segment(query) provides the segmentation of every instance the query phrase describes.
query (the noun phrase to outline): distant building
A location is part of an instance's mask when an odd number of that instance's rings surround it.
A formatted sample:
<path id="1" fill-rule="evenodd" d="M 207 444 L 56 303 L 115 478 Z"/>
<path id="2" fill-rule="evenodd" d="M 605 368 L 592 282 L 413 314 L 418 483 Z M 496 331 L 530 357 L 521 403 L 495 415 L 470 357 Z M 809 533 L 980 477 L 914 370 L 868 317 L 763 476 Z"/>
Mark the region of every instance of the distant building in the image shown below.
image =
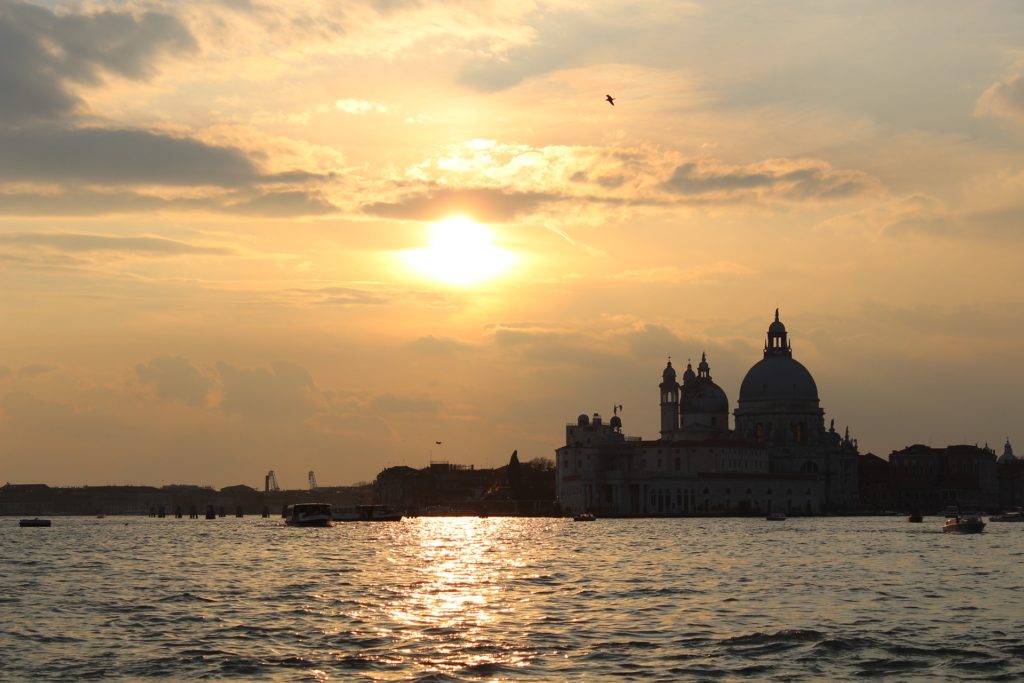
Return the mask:
<path id="1" fill-rule="evenodd" d="M 1024 460 L 1017 458 L 1007 437 L 1003 452 L 997 460 L 997 474 L 999 494 L 999 508 L 1007 510 L 1024 507 Z"/>
<path id="2" fill-rule="evenodd" d="M 696 373 L 688 362 L 681 385 L 670 360 L 663 371 L 660 386 L 660 440 L 644 440 L 624 435 L 618 409 L 607 424 L 599 414 L 579 416 L 576 422 L 566 425 L 566 444 L 556 450 L 558 500 L 568 512 L 588 511 L 608 515 L 759 514 L 775 511 L 808 514 L 856 509 L 858 502 L 856 442 L 835 432 L 834 424 L 826 431 L 814 380 L 804 366 L 794 360 L 785 328 L 776 312 L 774 323 L 769 326 L 763 359 L 751 368 L 741 385 L 734 430 L 729 430 L 729 403 L 725 392 L 712 379 L 707 358 L 703 354 Z"/>
<path id="3" fill-rule="evenodd" d="M 948 506 L 981 511 L 999 509 L 999 487 L 995 452 L 990 449 L 969 445 L 955 445 L 939 448 L 916 444 L 890 454 L 889 458 L 892 496 L 895 507 L 900 510 L 916 510 L 924 512 L 937 512 Z"/>
<path id="4" fill-rule="evenodd" d="M 376 497 L 379 503 L 406 514 L 420 515 L 477 514 L 529 516 L 557 514 L 554 496 L 554 472 L 550 467 L 551 461 L 519 462 L 517 453 L 513 453 L 507 466 L 494 469 L 478 469 L 471 465 L 461 465 L 444 462 L 433 462 L 427 467 L 418 470 L 404 466 L 390 467 L 379 473 L 375 481 Z"/>

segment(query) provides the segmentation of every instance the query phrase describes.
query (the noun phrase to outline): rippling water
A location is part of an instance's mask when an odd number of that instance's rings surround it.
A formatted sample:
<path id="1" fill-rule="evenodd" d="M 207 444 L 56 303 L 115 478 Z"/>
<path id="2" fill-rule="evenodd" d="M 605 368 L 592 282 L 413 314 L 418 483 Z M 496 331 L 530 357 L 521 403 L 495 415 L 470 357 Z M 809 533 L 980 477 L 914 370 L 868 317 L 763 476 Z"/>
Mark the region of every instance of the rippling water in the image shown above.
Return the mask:
<path id="1" fill-rule="evenodd" d="M 1024 525 L 990 524 L 981 535 L 944 535 L 937 517 L 915 526 L 897 518 L 792 519 L 782 522 L 742 519 L 602 520 L 581 525 L 570 520 L 498 518 L 424 518 L 394 523 L 350 523 L 324 529 L 286 528 L 280 520 L 242 519 L 55 518 L 52 529 L 18 528 L 16 519 L 0 518 L 0 679 L 138 678 L 272 680 L 423 680 L 767 679 L 1020 680 L 1024 677 Z"/>

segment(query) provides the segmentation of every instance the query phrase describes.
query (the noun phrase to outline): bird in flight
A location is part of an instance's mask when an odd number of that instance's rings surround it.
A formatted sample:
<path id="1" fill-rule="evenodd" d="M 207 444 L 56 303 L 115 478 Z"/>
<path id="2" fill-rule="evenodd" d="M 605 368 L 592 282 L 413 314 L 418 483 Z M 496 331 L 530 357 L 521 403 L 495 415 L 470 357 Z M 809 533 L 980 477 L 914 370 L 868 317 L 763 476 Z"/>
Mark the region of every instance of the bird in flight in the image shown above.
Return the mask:
<path id="1" fill-rule="evenodd" d="M 607 94 L 605 99 L 610 105 L 614 106 L 614 98 L 609 94 Z"/>

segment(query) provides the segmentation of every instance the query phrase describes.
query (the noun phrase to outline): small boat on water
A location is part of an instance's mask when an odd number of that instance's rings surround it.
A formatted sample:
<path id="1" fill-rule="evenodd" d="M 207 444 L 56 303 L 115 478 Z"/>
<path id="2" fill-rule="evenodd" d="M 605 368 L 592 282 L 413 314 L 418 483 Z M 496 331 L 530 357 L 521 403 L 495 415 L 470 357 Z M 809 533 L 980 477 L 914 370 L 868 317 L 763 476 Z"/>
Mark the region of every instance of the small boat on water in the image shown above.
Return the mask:
<path id="1" fill-rule="evenodd" d="M 284 515 L 286 525 L 293 526 L 306 526 L 327 527 L 332 526 L 332 514 L 331 505 L 327 503 L 300 503 L 286 506 Z"/>
<path id="2" fill-rule="evenodd" d="M 52 521 L 48 519 L 33 518 L 35 519 L 22 519 L 18 522 L 20 527 L 52 527 Z"/>
<path id="3" fill-rule="evenodd" d="M 596 517 L 591 513 L 587 512 L 583 512 L 573 516 L 574 521 L 581 522 L 595 521 Z"/>
<path id="4" fill-rule="evenodd" d="M 768 521 L 785 521 L 787 517 L 785 513 L 780 511 L 774 511 L 768 513 L 765 519 Z"/>
<path id="5" fill-rule="evenodd" d="M 923 515 L 919 512 L 910 512 L 907 518 L 907 522 L 914 523 L 919 523 L 923 522 Z"/>
<path id="6" fill-rule="evenodd" d="M 979 533 L 983 531 L 985 523 L 979 514 L 973 513 L 964 513 L 946 517 L 942 530 L 945 533 L 957 533 L 961 534 L 974 533 Z"/>
<path id="7" fill-rule="evenodd" d="M 377 504 L 370 504 L 345 507 L 333 507 L 331 513 L 333 521 L 343 522 L 356 521 L 401 521 L 404 516 L 400 513 L 392 510 L 386 506 Z"/>
<path id="8" fill-rule="evenodd" d="M 1011 511 L 997 515 L 992 515 L 988 518 L 990 522 L 1024 522 L 1024 512 L 1018 511 Z"/>

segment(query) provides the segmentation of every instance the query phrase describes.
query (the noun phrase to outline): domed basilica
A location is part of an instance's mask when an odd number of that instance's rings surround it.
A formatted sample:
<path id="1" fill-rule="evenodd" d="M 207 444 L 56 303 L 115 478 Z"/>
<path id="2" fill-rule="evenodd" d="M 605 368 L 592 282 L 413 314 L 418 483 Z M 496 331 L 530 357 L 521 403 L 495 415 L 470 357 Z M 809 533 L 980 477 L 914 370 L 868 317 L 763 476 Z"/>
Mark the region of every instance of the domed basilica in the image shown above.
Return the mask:
<path id="1" fill-rule="evenodd" d="M 557 485 L 560 504 L 568 511 L 630 516 L 705 514 L 758 514 L 776 512 L 811 515 L 857 508 L 857 442 L 835 431 L 833 420 L 826 430 L 816 384 L 810 372 L 794 358 L 787 332 L 776 309 L 774 321 L 768 327 L 763 358 L 752 366 L 741 383 L 735 416 L 735 428 L 729 429 L 729 402 L 724 390 L 712 380 L 710 366 L 704 353 L 695 373 L 689 362 L 680 382 L 670 359 L 663 371 L 660 389 L 660 439 L 650 441 L 624 435 L 618 409 L 607 425 L 596 412 L 591 418 L 584 414 L 566 428 L 566 445 L 556 450 Z"/>

